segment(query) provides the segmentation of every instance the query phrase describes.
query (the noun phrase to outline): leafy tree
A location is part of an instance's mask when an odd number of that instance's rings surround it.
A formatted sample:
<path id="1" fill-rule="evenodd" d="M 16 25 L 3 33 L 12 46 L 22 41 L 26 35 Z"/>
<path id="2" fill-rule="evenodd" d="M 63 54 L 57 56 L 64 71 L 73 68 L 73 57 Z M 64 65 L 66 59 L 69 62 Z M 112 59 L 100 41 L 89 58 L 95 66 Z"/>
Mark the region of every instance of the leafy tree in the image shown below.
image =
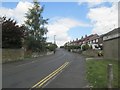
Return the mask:
<path id="1" fill-rule="evenodd" d="M 11 18 L 7 19 L 5 18 L 7 17 L 1 17 L 2 21 L 2 48 L 21 48 L 22 47 L 22 43 L 24 36 L 24 30 L 23 26 L 21 26 L 17 25 L 16 21 L 15 21 L 12 19 Z"/>
<path id="2" fill-rule="evenodd" d="M 44 11 L 44 6 L 40 6 L 40 4 L 36 1 L 38 0 L 34 0 L 33 2 L 34 4 L 32 8 L 29 8 L 28 12 L 26 14 L 26 18 L 27 20 L 25 21 L 26 31 L 26 39 L 27 49 L 30 49 L 34 51 L 39 51 L 37 50 L 42 51 L 45 49 L 45 45 L 46 39 L 44 36 L 48 31 L 46 27 L 45 29 L 45 26 L 43 25 L 48 24 L 48 19 L 43 19 L 42 15 L 43 9 Z"/>

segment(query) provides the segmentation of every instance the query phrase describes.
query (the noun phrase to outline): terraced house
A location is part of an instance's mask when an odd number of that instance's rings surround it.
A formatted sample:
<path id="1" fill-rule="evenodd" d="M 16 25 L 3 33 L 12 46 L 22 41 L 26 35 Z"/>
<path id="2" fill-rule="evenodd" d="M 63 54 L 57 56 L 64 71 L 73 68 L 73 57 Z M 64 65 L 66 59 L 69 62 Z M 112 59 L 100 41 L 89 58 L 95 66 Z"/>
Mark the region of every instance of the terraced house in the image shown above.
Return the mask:
<path id="1" fill-rule="evenodd" d="M 78 38 L 75 40 L 71 41 L 67 43 L 68 46 L 72 45 L 81 46 L 81 50 L 82 48 L 82 46 L 86 44 L 89 44 L 87 45 L 92 46 L 92 49 L 99 49 L 99 45 L 103 46 L 102 45 L 102 40 L 100 36 L 96 34 L 92 34 L 88 36 L 86 34 L 84 38 L 82 35 L 81 39 L 78 39 Z"/>

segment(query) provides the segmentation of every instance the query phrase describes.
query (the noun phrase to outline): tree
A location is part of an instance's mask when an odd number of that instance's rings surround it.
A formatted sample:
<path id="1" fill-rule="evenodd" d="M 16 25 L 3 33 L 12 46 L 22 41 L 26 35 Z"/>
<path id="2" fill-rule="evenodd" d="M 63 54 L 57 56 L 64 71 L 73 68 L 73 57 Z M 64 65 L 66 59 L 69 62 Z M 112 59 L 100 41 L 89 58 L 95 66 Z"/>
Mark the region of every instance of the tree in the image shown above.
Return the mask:
<path id="1" fill-rule="evenodd" d="M 2 48 L 21 48 L 22 46 L 22 41 L 24 37 L 24 30 L 23 26 L 15 25 L 17 24 L 16 21 L 15 21 L 12 19 L 11 18 L 7 19 L 5 18 L 7 17 L 1 17 L 2 19 Z"/>
<path id="2" fill-rule="evenodd" d="M 34 51 L 39 51 L 37 50 L 42 51 L 45 49 L 45 45 L 46 39 L 44 36 L 48 31 L 46 27 L 45 29 L 45 24 L 48 24 L 48 19 L 43 19 L 42 15 L 41 15 L 44 9 L 44 6 L 40 6 L 40 4 L 36 1 L 38 0 L 34 0 L 33 2 L 34 4 L 32 8 L 29 8 L 28 12 L 26 14 L 26 18 L 27 20 L 25 21 L 26 31 L 27 32 L 26 39 L 27 49 L 30 49 Z"/>

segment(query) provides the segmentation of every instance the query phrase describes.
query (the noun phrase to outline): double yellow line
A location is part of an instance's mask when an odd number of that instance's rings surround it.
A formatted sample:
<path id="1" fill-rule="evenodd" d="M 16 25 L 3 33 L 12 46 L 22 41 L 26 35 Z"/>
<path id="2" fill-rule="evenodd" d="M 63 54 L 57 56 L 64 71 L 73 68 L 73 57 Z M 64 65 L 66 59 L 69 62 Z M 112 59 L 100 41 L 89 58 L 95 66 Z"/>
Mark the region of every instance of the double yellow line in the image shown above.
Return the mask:
<path id="1" fill-rule="evenodd" d="M 43 79 L 41 80 L 36 84 L 31 88 L 40 88 L 51 79 L 64 69 L 69 63 L 70 62 L 65 62 L 64 64 L 54 71 Z"/>

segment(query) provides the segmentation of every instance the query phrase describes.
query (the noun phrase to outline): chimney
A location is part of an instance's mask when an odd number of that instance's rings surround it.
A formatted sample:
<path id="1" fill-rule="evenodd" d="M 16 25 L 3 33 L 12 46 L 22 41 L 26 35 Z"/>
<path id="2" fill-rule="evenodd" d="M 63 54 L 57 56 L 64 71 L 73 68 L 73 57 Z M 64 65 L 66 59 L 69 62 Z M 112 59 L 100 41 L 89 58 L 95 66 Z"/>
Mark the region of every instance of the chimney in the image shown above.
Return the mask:
<path id="1" fill-rule="evenodd" d="M 83 39 L 83 36 L 80 38 Z"/>
<path id="2" fill-rule="evenodd" d="M 76 38 L 76 41 L 78 41 L 78 38 Z"/>
<path id="3" fill-rule="evenodd" d="M 85 35 L 85 39 L 87 36 L 88 35 Z"/>

